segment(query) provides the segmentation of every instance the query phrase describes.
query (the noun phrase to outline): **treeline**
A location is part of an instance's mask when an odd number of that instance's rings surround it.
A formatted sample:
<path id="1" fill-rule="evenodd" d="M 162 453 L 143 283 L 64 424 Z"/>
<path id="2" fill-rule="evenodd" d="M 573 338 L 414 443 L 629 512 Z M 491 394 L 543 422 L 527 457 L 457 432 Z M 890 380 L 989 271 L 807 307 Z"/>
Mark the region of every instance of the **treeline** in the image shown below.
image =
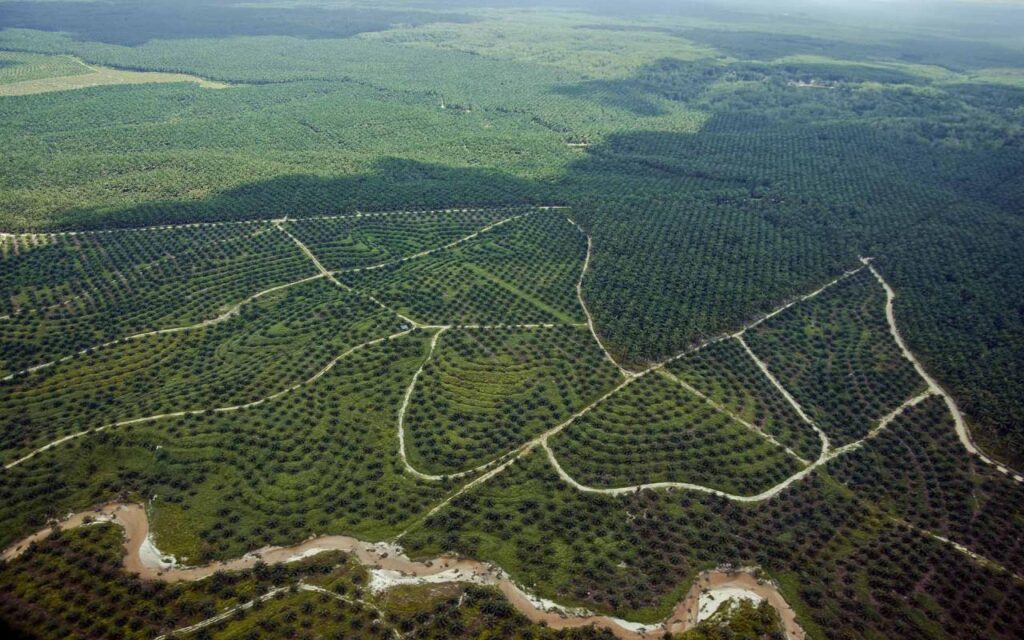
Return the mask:
<path id="1" fill-rule="evenodd" d="M 982 438 L 1019 463 L 1022 447 L 1007 440 L 1024 411 L 1024 398 L 1015 385 L 1024 335 L 1024 289 L 1014 253 L 1020 245 L 1024 157 L 1018 109 L 1023 93 L 1006 79 L 982 82 L 974 76 L 903 63 L 890 47 L 888 60 L 866 60 L 863 47 L 753 33 L 683 33 L 740 54 L 740 61 L 661 59 L 620 80 L 594 80 L 559 68 L 457 52 L 365 41 L 261 39 L 257 49 L 242 39 L 209 39 L 183 50 L 171 40 L 117 51 L 48 34 L 4 34 L 0 44 L 94 56 L 98 60 L 249 82 L 308 79 L 294 84 L 235 88 L 217 95 L 194 88 L 122 88 L 69 100 L 41 96 L 0 102 L 0 116 L 17 124 L 0 135 L 14 158 L 0 201 L 10 226 L 125 225 L 376 210 L 545 203 L 569 205 L 594 238 L 593 267 L 583 286 L 600 333 L 618 357 L 634 365 L 659 358 L 752 318 L 855 265 L 858 254 L 876 256 L 902 298 L 899 320 L 913 347 L 966 404 Z M 833 62 L 771 61 L 785 54 L 828 52 Z M 949 47 L 969 67 L 992 51 Z M 898 46 L 921 60 L 936 52 L 930 44 L 909 42 Z M 440 97 L 465 109 L 441 109 Z"/>

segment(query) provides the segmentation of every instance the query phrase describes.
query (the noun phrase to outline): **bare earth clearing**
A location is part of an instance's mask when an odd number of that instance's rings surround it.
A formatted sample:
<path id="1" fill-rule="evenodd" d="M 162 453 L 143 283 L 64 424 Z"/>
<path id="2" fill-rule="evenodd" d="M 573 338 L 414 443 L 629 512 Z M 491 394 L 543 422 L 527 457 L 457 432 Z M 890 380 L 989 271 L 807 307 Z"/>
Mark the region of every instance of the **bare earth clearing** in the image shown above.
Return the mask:
<path id="1" fill-rule="evenodd" d="M 44 529 L 5 549 L 2 556 L 5 561 L 13 560 L 29 549 L 32 543 L 46 538 L 56 529 L 66 530 L 96 522 L 113 522 L 124 528 L 125 569 L 145 579 L 169 582 L 202 580 L 217 572 L 251 568 L 261 561 L 269 564 L 295 561 L 327 551 L 338 550 L 351 554 L 363 565 L 371 569 L 371 587 L 378 592 L 399 584 L 451 582 L 497 586 L 516 609 L 534 623 L 543 623 L 554 629 L 594 626 L 607 629 L 623 640 L 637 640 L 661 636 L 665 631 L 680 633 L 696 624 L 699 600 L 702 592 L 724 589 L 740 589 L 754 593 L 777 609 L 790 640 L 803 640 L 805 635 L 793 612 L 772 584 L 755 578 L 749 571 L 712 571 L 701 574 L 685 597 L 666 620 L 656 624 L 642 625 L 581 610 L 569 609 L 533 596 L 522 589 L 499 567 L 473 560 L 444 556 L 425 561 L 414 561 L 405 556 L 398 545 L 383 543 L 370 543 L 346 536 L 324 536 L 312 538 L 291 547 L 269 547 L 257 550 L 234 560 L 197 567 L 178 567 L 164 559 L 152 542 L 146 511 L 142 505 L 111 503 L 94 510 L 74 514 L 52 527 Z M 221 620 L 238 610 L 253 606 L 247 603 L 223 612 L 205 621 L 177 631 L 173 635 L 198 629 Z M 283 585 L 261 597 L 266 598 L 289 586 Z"/>

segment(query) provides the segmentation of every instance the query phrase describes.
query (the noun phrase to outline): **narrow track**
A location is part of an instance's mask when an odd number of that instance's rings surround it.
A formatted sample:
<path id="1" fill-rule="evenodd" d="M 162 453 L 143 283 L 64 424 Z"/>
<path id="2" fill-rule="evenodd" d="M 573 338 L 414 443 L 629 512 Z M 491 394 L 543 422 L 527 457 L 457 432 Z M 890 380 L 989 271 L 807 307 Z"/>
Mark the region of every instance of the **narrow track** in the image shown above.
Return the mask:
<path id="1" fill-rule="evenodd" d="M 666 369 L 658 369 L 658 373 L 680 385 L 684 389 L 700 398 L 718 412 L 724 415 L 778 447 L 782 449 L 789 455 L 804 465 L 811 463 L 799 455 L 790 448 L 784 445 L 762 429 L 746 420 L 715 401 L 697 389 Z"/>
<path id="2" fill-rule="evenodd" d="M 124 227 L 97 229 L 52 231 L 53 232 L 0 232 L 0 239 L 73 236 L 82 235 L 99 235 L 126 232 L 163 231 L 192 228 L 212 227 L 232 225 L 247 225 L 270 224 L 277 222 L 283 218 L 254 218 L 242 220 L 226 220 L 155 225 L 135 227 Z M 475 207 L 411 210 L 364 212 L 357 211 L 351 214 L 344 214 L 296 217 L 285 216 L 293 221 L 312 221 L 422 215 L 441 213 L 465 213 L 486 211 L 513 207 L 496 207 Z M 532 210 L 554 210 L 569 209 L 569 207 L 560 205 L 538 205 L 527 207 Z"/>
<path id="3" fill-rule="evenodd" d="M 596 331 L 593 318 L 586 304 L 583 294 L 583 280 L 589 268 L 592 252 L 592 238 L 584 229 L 571 218 L 566 219 L 583 234 L 587 242 L 587 249 L 585 258 L 576 287 L 577 298 L 580 306 L 584 313 L 587 320 L 587 325 L 593 337 L 608 361 L 612 363 L 625 377 L 632 377 L 639 374 L 630 371 L 618 363 L 608 350 Z"/>
<path id="4" fill-rule="evenodd" d="M 430 249 L 408 256 L 366 267 L 329 271 L 307 246 L 281 226 L 290 219 L 286 217 L 281 219 L 235 222 L 199 223 L 174 226 L 139 228 L 139 230 L 169 229 L 185 227 L 233 224 L 269 223 L 288 237 L 316 268 L 317 274 L 264 289 L 236 303 L 215 317 L 192 324 L 140 332 L 91 346 L 60 358 L 28 367 L 0 378 L 0 382 L 12 380 L 16 377 L 33 373 L 90 353 L 96 350 L 103 349 L 130 341 L 153 336 L 201 329 L 227 321 L 238 315 L 242 307 L 266 295 L 322 278 L 326 278 L 343 290 L 361 295 L 415 327 L 434 328 L 416 322 L 384 304 L 372 295 L 356 291 L 336 279 L 335 274 L 379 269 L 429 255 L 458 245 L 471 240 L 499 226 L 531 214 L 535 211 L 525 213 L 504 219 L 481 228 L 471 234 L 439 247 Z M 336 216 L 340 218 L 353 218 L 381 216 L 389 213 L 375 214 L 359 214 L 352 216 Z M 533 325 L 516 325 L 528 327 L 556 326 L 552 324 L 537 324 Z M 10 315 L 0 316 L 0 320 L 10 320 Z M 97 231 L 87 233 L 108 233 L 112 231 Z M 56 235 L 74 234 L 74 231 Z M 331 219 L 329 217 L 307 219 Z"/>
<path id="5" fill-rule="evenodd" d="M 359 350 L 382 342 L 409 334 L 413 329 L 406 330 L 359 344 L 350 348 L 334 358 L 309 378 L 272 394 L 250 402 L 234 405 L 186 410 L 119 421 L 73 433 L 53 441 L 32 451 L 25 456 L 4 465 L 4 469 L 10 469 L 19 465 L 50 449 L 72 440 L 91 434 L 102 432 L 114 428 L 146 423 L 172 418 L 209 413 L 226 413 L 251 408 L 273 400 L 319 380 L 344 358 Z"/>
<path id="6" fill-rule="evenodd" d="M 129 335 L 107 342 L 92 346 L 61 358 L 29 367 L 5 376 L 0 380 L 5 382 L 24 375 L 39 371 L 84 355 L 88 355 L 97 350 L 148 337 L 190 331 L 209 327 L 230 320 L 241 312 L 242 307 L 266 295 L 282 290 L 323 278 L 324 274 L 317 274 L 312 276 L 265 289 L 254 294 L 233 305 L 216 317 L 205 320 L 192 324 L 142 332 Z"/>
<path id="7" fill-rule="evenodd" d="M 747 571 L 710 571 L 699 576 L 690 591 L 664 620 L 649 624 L 640 624 L 583 610 L 564 607 L 531 594 L 518 585 L 500 567 L 475 560 L 443 556 L 424 561 L 410 560 L 397 545 L 366 542 L 346 536 L 319 536 L 290 547 L 265 547 L 233 560 L 196 567 L 174 567 L 160 562 L 155 553 L 147 553 L 143 547 L 152 546 L 147 513 L 142 505 L 111 503 L 96 509 L 75 514 L 12 545 L 3 551 L 3 560 L 12 561 L 29 549 L 32 543 L 46 538 L 56 529 L 66 530 L 85 524 L 87 517 L 99 518 L 122 526 L 125 530 L 124 568 L 146 580 L 173 582 L 202 580 L 218 572 L 251 568 L 261 561 L 270 565 L 333 550 L 346 552 L 372 571 L 399 574 L 414 581 L 471 583 L 495 586 L 508 598 L 509 603 L 532 622 L 559 629 L 593 626 L 606 629 L 622 640 L 654 640 L 669 632 L 678 633 L 693 625 L 686 615 L 692 607 L 693 597 L 704 589 L 738 581 L 744 588 L 756 592 L 777 608 L 791 640 L 801 640 L 805 637 L 791 610 L 771 583 L 757 580 Z M 199 630 L 228 618 L 239 610 L 251 608 L 254 602 L 247 602 L 222 612 L 211 618 L 162 636 L 168 638 Z M 298 589 L 327 594 L 349 603 L 371 607 L 378 611 L 376 605 L 359 599 L 352 599 L 299 581 Z M 277 588 L 275 595 L 291 585 Z M 267 593 L 261 599 L 274 596 Z"/>
<path id="8" fill-rule="evenodd" d="M 974 442 L 965 418 L 956 402 L 948 392 L 930 375 L 916 356 L 908 347 L 899 329 L 895 317 L 894 304 L 896 293 L 871 262 L 871 258 L 860 258 L 886 291 L 886 304 L 885 311 L 891 335 L 899 347 L 903 355 L 914 367 L 918 374 L 935 394 L 941 396 L 954 420 L 957 435 L 966 450 L 988 464 L 995 466 L 997 470 L 1019 482 L 1024 484 L 1024 474 L 988 457 Z"/>

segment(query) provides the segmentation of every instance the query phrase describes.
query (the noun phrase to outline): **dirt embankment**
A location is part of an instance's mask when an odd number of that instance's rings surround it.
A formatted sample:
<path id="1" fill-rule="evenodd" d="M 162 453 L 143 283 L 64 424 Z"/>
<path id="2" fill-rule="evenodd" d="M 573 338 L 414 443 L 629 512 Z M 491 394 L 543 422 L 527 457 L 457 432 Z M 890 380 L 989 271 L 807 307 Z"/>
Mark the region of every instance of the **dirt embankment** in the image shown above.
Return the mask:
<path id="1" fill-rule="evenodd" d="M 372 572 L 374 588 L 382 590 L 394 585 L 422 582 L 467 582 L 497 586 L 519 612 L 535 623 L 544 623 L 556 629 L 593 625 L 606 628 L 622 640 L 641 640 L 661 637 L 665 631 L 680 633 L 697 623 L 701 593 L 724 589 L 748 591 L 769 602 L 780 614 L 788 637 L 792 640 L 804 640 L 805 634 L 797 622 L 793 611 L 771 583 L 760 581 L 748 570 L 703 572 L 697 579 L 686 596 L 667 619 L 659 623 L 643 625 L 611 617 L 563 607 L 525 592 L 499 567 L 474 560 L 444 556 L 423 562 L 410 560 L 397 545 L 367 542 L 345 536 L 319 536 L 289 547 L 266 547 L 232 560 L 194 567 L 180 567 L 162 557 L 150 538 L 148 517 L 143 505 L 111 503 L 96 509 L 75 514 L 56 524 L 56 528 L 67 530 L 95 521 L 115 522 L 125 529 L 125 569 L 145 579 L 169 582 L 201 580 L 218 571 L 232 571 L 250 568 L 260 561 L 270 564 L 293 561 L 326 551 L 338 550 L 350 553 Z M 23 554 L 33 543 L 44 539 L 52 533 L 54 527 L 48 527 L 6 548 L 1 556 L 7 562 Z"/>

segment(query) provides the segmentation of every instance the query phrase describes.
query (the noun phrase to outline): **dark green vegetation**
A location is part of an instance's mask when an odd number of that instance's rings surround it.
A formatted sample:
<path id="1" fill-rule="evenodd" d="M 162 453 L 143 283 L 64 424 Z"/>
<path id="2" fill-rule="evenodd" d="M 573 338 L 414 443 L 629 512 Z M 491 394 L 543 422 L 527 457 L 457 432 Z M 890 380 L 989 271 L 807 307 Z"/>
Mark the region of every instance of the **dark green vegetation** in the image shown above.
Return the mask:
<path id="1" fill-rule="evenodd" d="M 534 210 L 525 216 L 496 227 L 476 241 L 419 259 L 377 269 L 339 274 L 341 282 L 371 293 L 400 312 L 427 324 L 506 324 L 573 323 L 586 321 L 573 290 L 583 267 L 587 241 L 559 210 Z"/>
<path id="2" fill-rule="evenodd" d="M 320 279 L 271 293 L 242 308 L 239 318 L 200 329 L 146 337 L 100 349 L 33 374 L 21 376 L 0 386 L 0 410 L 6 419 L 2 428 L 2 452 L 10 459 L 66 434 L 122 421 L 161 414 L 235 406 L 256 401 L 310 379 L 325 367 L 335 356 L 364 342 L 400 331 L 398 319 L 367 300 Z"/>
<path id="3" fill-rule="evenodd" d="M 0 599 L 7 618 L 20 620 L 20 631 L 43 637 L 111 637 L 152 638 L 163 632 L 202 621 L 231 606 L 256 599 L 274 588 L 303 581 L 327 582 L 343 593 L 365 581 L 358 568 L 346 564 L 340 554 L 330 554 L 288 565 L 262 566 L 246 572 L 218 574 L 210 579 L 186 585 L 147 583 L 125 572 L 121 566 L 122 532 L 117 525 L 97 524 L 50 537 L 22 558 L 7 564 L 0 572 Z M 259 609 L 271 606 L 272 600 Z"/>
<path id="4" fill-rule="evenodd" d="M 884 313 L 885 292 L 867 269 L 863 269 L 811 300 L 795 306 L 764 322 L 745 334 L 745 340 L 828 436 L 835 447 L 860 439 L 883 417 L 916 392 L 923 391 L 925 385 L 909 362 L 901 354 L 890 333 Z"/>
<path id="5" fill-rule="evenodd" d="M 816 11 L 813 19 L 761 15 L 762 6 L 721 12 L 691 6 L 655 20 L 579 14 L 486 16 L 379 8 L 380 24 L 420 24 L 342 39 L 328 37 L 334 17 L 360 31 L 362 9 L 213 6 L 198 14 L 198 4 L 152 11 L 188 12 L 200 26 L 191 38 L 132 29 L 133 45 L 111 44 L 109 11 L 142 15 L 153 2 L 98 7 L 90 3 L 4 3 L 22 26 L 55 29 L 74 18 L 74 37 L 30 28 L 0 31 L 0 48 L 80 56 L 87 61 L 134 69 L 178 71 L 245 85 L 213 92 L 193 85 L 112 87 L 3 99 L 0 104 L 6 158 L 0 202 L 8 228 L 108 225 L 411 208 L 546 202 L 570 204 L 595 238 L 594 274 L 585 283 L 600 330 L 621 358 L 638 362 L 676 352 L 695 338 L 729 327 L 851 265 L 858 253 L 875 255 L 903 297 L 899 310 L 913 347 L 964 403 L 983 441 L 1000 457 L 1019 463 L 1024 402 L 1009 380 L 1024 379 L 1021 262 L 1013 258 L 1022 241 L 1021 51 L 1011 34 L 1022 19 L 1015 7 L 957 7 L 893 22 L 907 33 L 881 35 L 861 26 L 878 18 Z M 215 38 L 229 11 L 232 34 L 250 33 L 250 17 L 275 35 Z M 175 20 L 160 20 L 159 30 L 174 29 Z M 312 23 L 320 34 L 297 28 Z"/>
<path id="6" fill-rule="evenodd" d="M 164 230 L 0 238 L 3 254 L 0 278 L 4 293 L 0 298 L 1 314 L 11 316 L 0 323 L 0 373 L 7 374 L 135 333 L 197 323 L 209 319 L 259 291 L 316 274 L 312 266 L 285 236 L 267 224 L 229 224 Z"/>
<path id="7" fill-rule="evenodd" d="M 425 552 L 447 547 L 477 557 L 491 557 L 549 597 L 597 608 L 631 612 L 648 620 L 661 619 L 678 600 L 697 570 L 725 562 L 760 566 L 779 581 L 810 637 L 833 638 L 888 637 L 1011 637 L 1023 622 L 1024 586 L 1006 572 L 981 566 L 946 544 L 899 523 L 819 470 L 769 502 L 747 505 L 688 491 L 646 491 L 621 497 L 594 496 L 577 492 L 563 484 L 538 451 L 479 489 L 455 499 L 451 508 L 428 519 L 425 527 L 404 537 L 405 545 Z M 1022 487 L 1013 485 L 1012 504 L 1020 504 Z"/>
<path id="8" fill-rule="evenodd" d="M 616 359 L 637 370 L 741 325 L 872 257 L 897 293 L 896 316 L 911 348 L 965 409 L 975 439 L 990 455 L 1024 468 L 1024 260 L 1023 10 L 1009 5 L 943 3 L 916 15 L 905 6 L 837 9 L 790 3 L 566 2 L 560 11 L 521 11 L 522 3 L 320 3 L 201 1 L 0 2 L 0 84 L 80 74 L 85 64 L 192 74 L 232 85 L 216 91 L 189 83 L 98 87 L 0 99 L 0 376 L 69 355 L 65 362 L 0 383 L 0 446 L 5 464 L 57 437 L 140 417 L 184 412 L 74 437 L 0 474 L 0 539 L 9 542 L 72 510 L 118 498 L 150 502 L 159 547 L 197 563 L 330 532 L 380 540 L 399 535 L 412 553 L 456 551 L 495 562 L 544 597 L 649 621 L 665 616 L 698 571 L 725 563 L 758 565 L 779 582 L 811 638 L 1010 638 L 1023 628 L 1021 485 L 964 453 L 937 398 L 915 405 L 876 437 L 759 504 L 677 489 L 612 496 L 581 493 L 559 479 L 540 448 L 444 505 L 470 477 L 431 482 L 409 473 L 399 454 L 398 411 L 421 364 L 406 418 L 408 461 L 424 473 L 453 473 L 492 460 L 567 419 L 621 380 L 587 333 L 575 290 L 583 265 L 589 233 L 594 249 L 581 286 L 597 332 Z M 550 440 L 564 468 L 580 482 L 600 488 L 651 482 L 691 482 L 750 496 L 803 467 L 765 434 L 812 461 L 821 444 L 734 340 L 724 340 L 633 381 Z M 881 289 L 866 270 L 744 334 L 753 349 L 838 445 L 860 437 L 922 386 L 887 334 Z M 97 526 L 1 569 L 6 620 L 52 638 L 110 628 L 145 636 L 198 617 L 164 605 L 184 598 L 206 613 L 228 601 L 193 584 L 174 597 L 110 571 L 111 535 Z M 300 591 L 208 632 L 229 637 L 385 633 L 369 611 Z M 414 637 L 557 637 L 547 629 L 522 627 L 493 592 L 445 593 L 388 621 Z M 394 310 L 424 324 L 556 324 L 551 328 L 448 328 L 411 328 Z M 213 324 L 75 353 L 128 335 L 216 320 Z M 327 279 L 287 234 L 303 241 L 344 286 Z M 140 231 L 125 228 L 213 221 L 223 224 Z M 81 614 L 111 606 L 124 605 L 124 619 Z M 252 576 L 231 576 L 239 594 L 254 593 Z M 71 570 L 66 550 L 92 558 Z M 479 237 L 444 247 L 511 216 Z M 65 228 L 93 233 L 43 236 Z"/>
<path id="9" fill-rule="evenodd" d="M 78 39 L 122 45 L 139 45 L 153 39 L 180 39 L 283 35 L 312 38 L 343 38 L 363 32 L 383 30 L 397 24 L 414 25 L 426 24 L 436 20 L 459 22 L 467 19 L 453 14 L 438 14 L 420 11 L 396 11 L 355 8 L 329 10 L 308 6 L 282 8 L 253 6 L 243 7 L 221 0 L 179 0 L 173 3 L 154 3 L 141 0 L 115 0 L 115 2 L 94 3 L 73 1 L 44 3 L 32 2 L 5 2 L 0 17 L 0 28 L 16 28 L 69 32 Z"/>
<path id="10" fill-rule="evenodd" d="M 724 605 L 710 618 L 700 623 L 694 628 L 683 633 L 682 640 L 785 640 L 785 633 L 782 629 L 778 614 L 766 601 L 755 605 L 745 600 Z"/>
<path id="11" fill-rule="evenodd" d="M 414 467 L 430 473 L 452 473 L 477 466 L 516 448 L 527 440 L 558 424 L 614 387 L 622 376 L 606 359 L 585 327 L 554 327 L 536 329 L 450 330 L 442 335 L 430 360 L 426 363 L 412 395 L 405 419 L 409 457 Z"/>
<path id="12" fill-rule="evenodd" d="M 666 375 L 651 374 L 630 385 L 583 417 L 551 441 L 553 450 L 567 472 L 583 484 L 596 487 L 614 487 L 657 482 L 687 482 L 737 494 L 756 494 L 800 470 L 803 465 L 780 447 L 710 406 Z"/>
<path id="13" fill-rule="evenodd" d="M 748 422 L 760 428 L 807 460 L 815 460 L 821 449 L 821 443 L 817 434 L 800 417 L 792 407 L 764 375 L 736 340 L 722 340 L 672 362 L 667 366 L 670 372 L 707 397 Z"/>
<path id="14" fill-rule="evenodd" d="M 402 473 L 395 424 L 397 409 L 409 379 L 426 354 L 430 337 L 421 332 L 365 347 L 346 356 L 318 380 L 255 407 L 222 413 L 206 412 L 115 429 L 74 440 L 6 471 L 0 478 L 0 493 L 3 497 L 2 538 L 6 544 L 28 530 L 42 526 L 47 518 L 119 495 L 159 498 L 153 525 L 162 549 L 201 562 L 234 557 L 267 544 L 289 545 L 313 533 L 351 533 L 376 540 L 396 533 L 448 493 L 441 483 L 422 483 Z"/>
<path id="15" fill-rule="evenodd" d="M 402 636 L 421 639 L 464 639 L 494 637 L 539 640 L 610 640 L 609 634 L 588 629 L 560 632 L 533 625 L 517 614 L 496 590 L 456 584 L 446 588 L 406 587 L 378 598 L 367 589 L 367 571 L 338 551 L 287 564 L 263 565 L 242 572 L 220 573 L 200 582 L 177 584 L 145 582 L 121 569 L 121 529 L 113 525 L 97 524 L 50 537 L 19 559 L 0 567 L 0 609 L 7 620 L 17 620 L 11 631 L 41 638 L 148 638 L 209 619 L 227 609 L 257 601 L 253 606 L 194 632 L 192 637 L 207 639 L 325 638 L 353 640 Z"/>
<path id="16" fill-rule="evenodd" d="M 283 226 L 316 254 L 327 269 L 334 270 L 357 269 L 394 261 L 424 251 L 438 248 L 466 237 L 489 225 L 522 214 L 526 210 L 506 209 L 483 209 L 466 211 L 369 214 L 365 217 L 309 218 L 289 221 Z"/>
<path id="17" fill-rule="evenodd" d="M 891 427 L 852 455 L 835 460 L 830 466 L 836 478 L 896 517 L 935 534 L 954 539 L 972 550 L 1005 566 L 1018 575 L 1024 573 L 1024 516 L 1020 510 L 1021 490 L 1019 484 L 1002 474 L 968 456 L 958 447 L 951 419 L 940 399 L 932 398 L 901 415 Z"/>
<path id="18" fill-rule="evenodd" d="M 583 495 L 560 481 L 538 452 L 436 511 L 458 488 L 458 482 L 421 480 L 406 472 L 397 446 L 399 409 L 415 378 L 405 423 L 409 460 L 423 472 L 452 473 L 500 456 L 591 404 L 622 380 L 584 326 L 403 328 L 404 322 L 361 292 L 301 272 L 299 282 L 242 304 L 238 314 L 218 323 L 104 347 L 5 382 L 10 457 L 64 433 L 136 417 L 153 418 L 84 435 L 37 454 L 0 475 L 2 537 L 8 543 L 57 515 L 114 498 L 152 498 L 153 529 L 161 549 L 194 563 L 232 557 L 268 544 L 290 544 L 311 534 L 345 533 L 378 540 L 406 531 L 404 540 L 419 554 L 455 551 L 495 561 L 544 595 L 606 611 L 653 619 L 665 615 L 696 571 L 725 562 L 762 565 L 787 585 L 786 596 L 798 607 L 833 585 L 802 582 L 798 592 L 785 578 L 821 565 L 822 558 L 811 553 L 816 535 L 837 545 L 853 534 L 860 540 L 893 522 L 817 475 L 764 504 L 742 506 L 703 494 L 646 492 L 619 498 Z M 767 489 L 804 466 L 758 431 L 758 406 L 780 426 L 764 430 L 799 445 L 798 429 L 764 383 L 737 383 L 730 372 L 748 372 L 752 361 L 719 342 L 629 383 L 571 424 L 550 442 L 564 467 L 582 482 L 600 486 L 667 481 L 686 482 L 748 495 Z M 581 315 L 573 284 L 581 271 L 586 240 L 565 218 L 566 210 L 525 209 L 516 220 L 487 228 L 510 211 L 480 213 L 478 235 L 450 247 L 451 237 L 470 237 L 464 214 L 424 214 L 422 233 L 379 235 L 379 216 L 325 221 L 334 231 L 311 235 L 315 221 L 278 223 L 285 229 L 303 228 L 309 241 L 326 252 L 352 242 L 387 247 L 381 268 L 339 272 L 341 278 L 393 272 L 430 273 L 426 267 L 485 264 L 527 295 L 522 310 L 553 308 Z M 809 316 L 830 332 L 855 334 L 891 356 L 891 339 L 878 329 L 880 287 L 865 270 L 808 301 L 799 303 L 749 333 Z M 69 236 L 116 243 L 127 233 L 140 238 L 178 231 L 150 229 Z M 298 253 L 311 267 L 315 262 L 273 223 L 263 223 L 264 232 L 287 239 L 279 250 Z M 531 251 L 548 274 L 531 272 L 517 256 Z M 684 385 L 687 375 L 724 409 L 716 408 Z M 503 322 L 519 321 L 520 307 L 497 308 Z M 217 237 L 227 225 L 203 225 L 190 229 Z M 1001 498 L 1015 505 L 1019 485 L 1009 484 Z M 875 374 L 893 386 L 902 379 L 897 371 Z M 647 549 L 661 527 L 674 533 Z M 852 373 L 875 361 L 849 361 Z M 479 628 L 478 614 L 472 613 L 466 628 Z M 725 412 L 753 421 L 745 426 Z"/>
<path id="19" fill-rule="evenodd" d="M 68 56 L 55 56 L 2 51 L 0 55 L 0 84 L 6 84 L 36 79 L 77 75 L 86 73 L 90 70 L 82 63 Z"/>

